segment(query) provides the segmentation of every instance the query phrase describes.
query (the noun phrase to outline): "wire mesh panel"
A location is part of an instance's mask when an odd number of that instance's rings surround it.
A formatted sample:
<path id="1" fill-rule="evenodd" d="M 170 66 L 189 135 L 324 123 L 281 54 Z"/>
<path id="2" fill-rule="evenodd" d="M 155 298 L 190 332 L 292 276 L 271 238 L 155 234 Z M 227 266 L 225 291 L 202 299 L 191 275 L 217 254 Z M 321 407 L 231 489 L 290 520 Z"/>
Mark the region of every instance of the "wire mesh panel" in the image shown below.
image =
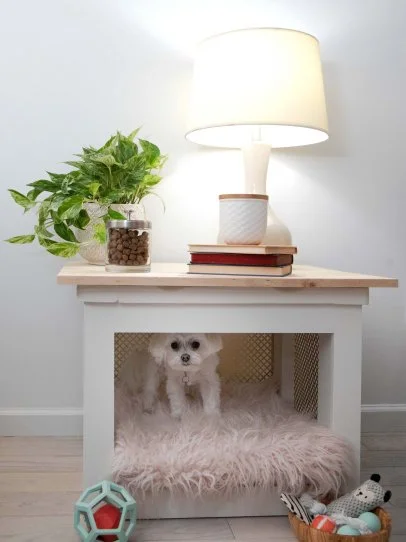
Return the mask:
<path id="1" fill-rule="evenodd" d="M 131 354 L 147 348 L 150 338 L 152 334 L 144 333 L 121 333 L 119 332 L 114 334 L 114 345 L 115 363 L 114 374 L 116 382 L 119 378 L 121 368 Z"/>
<path id="2" fill-rule="evenodd" d="M 318 374 L 319 352 L 319 334 L 299 333 L 294 336 L 294 406 L 297 411 L 310 414 L 317 418 L 318 404 Z"/>
<path id="3" fill-rule="evenodd" d="M 274 342 L 272 334 L 228 334 L 223 336 L 224 349 L 220 353 L 220 359 L 219 372 L 222 377 L 228 380 L 243 382 L 260 382 L 273 376 L 274 360 Z"/>
<path id="4" fill-rule="evenodd" d="M 272 334 L 227 334 L 222 336 L 224 347 L 220 354 L 219 374 L 225 379 L 243 382 L 260 382 L 271 377 L 273 373 L 274 353 L 274 343 Z M 114 338 L 115 356 L 115 380 L 119 378 L 121 367 L 131 353 L 146 349 L 152 334 L 142 333 L 116 333 Z"/>

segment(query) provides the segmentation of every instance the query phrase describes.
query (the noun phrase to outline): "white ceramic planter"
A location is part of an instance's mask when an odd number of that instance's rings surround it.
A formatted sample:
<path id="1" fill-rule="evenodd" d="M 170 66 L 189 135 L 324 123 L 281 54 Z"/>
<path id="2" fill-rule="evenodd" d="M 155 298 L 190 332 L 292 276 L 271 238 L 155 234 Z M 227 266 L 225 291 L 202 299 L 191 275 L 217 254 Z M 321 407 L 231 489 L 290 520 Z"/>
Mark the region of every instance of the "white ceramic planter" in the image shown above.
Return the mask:
<path id="1" fill-rule="evenodd" d="M 220 204 L 220 226 L 219 237 L 227 244 L 260 244 L 265 236 L 267 224 L 268 202 L 268 196 L 261 194 L 223 194 L 219 196 Z"/>
<path id="2" fill-rule="evenodd" d="M 85 230 L 76 230 L 76 236 L 81 245 L 79 252 L 80 256 L 85 259 L 88 263 L 95 265 L 105 265 L 106 261 L 106 244 L 101 244 L 93 238 L 94 232 L 94 226 L 99 223 L 104 223 L 100 217 L 106 213 L 106 209 L 95 203 L 86 203 L 84 206 L 90 217 L 90 221 Z M 114 204 L 110 207 L 128 217 L 128 211 L 131 211 L 131 219 L 145 220 L 145 212 L 143 204 Z"/>

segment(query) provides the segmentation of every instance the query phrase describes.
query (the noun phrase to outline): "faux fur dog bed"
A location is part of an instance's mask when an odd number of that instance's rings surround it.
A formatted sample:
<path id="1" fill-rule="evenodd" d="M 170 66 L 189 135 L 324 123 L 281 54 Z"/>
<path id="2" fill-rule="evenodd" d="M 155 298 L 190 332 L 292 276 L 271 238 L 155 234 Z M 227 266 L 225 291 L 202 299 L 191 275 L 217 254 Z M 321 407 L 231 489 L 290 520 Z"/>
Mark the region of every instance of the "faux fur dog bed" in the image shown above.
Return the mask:
<path id="1" fill-rule="evenodd" d="M 121 392 L 116 392 L 116 444 L 113 470 L 114 480 L 136 495 L 167 490 L 175 493 L 180 492 L 194 497 L 216 493 L 227 494 L 240 493 L 259 488 L 276 488 L 280 492 L 300 493 L 306 490 L 318 495 L 340 492 L 351 472 L 352 456 L 350 447 L 345 440 L 324 427 L 287 407 L 268 384 L 223 384 L 221 417 L 210 419 L 202 414 L 201 407 L 196 401 L 192 402 L 181 421 L 171 418 L 167 403 L 162 400 L 154 414 L 143 413 L 137 398 L 127 396 Z"/>

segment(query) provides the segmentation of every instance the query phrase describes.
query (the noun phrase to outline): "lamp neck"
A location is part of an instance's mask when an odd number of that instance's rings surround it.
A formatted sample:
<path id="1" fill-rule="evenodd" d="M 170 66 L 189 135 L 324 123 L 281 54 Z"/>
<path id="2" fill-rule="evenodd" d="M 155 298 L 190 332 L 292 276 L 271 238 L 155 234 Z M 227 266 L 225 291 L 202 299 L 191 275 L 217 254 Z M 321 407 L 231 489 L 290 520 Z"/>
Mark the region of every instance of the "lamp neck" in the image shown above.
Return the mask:
<path id="1" fill-rule="evenodd" d="M 251 143 L 243 147 L 242 149 L 245 173 L 245 193 L 266 194 L 266 184 L 268 164 L 271 151 L 271 147 L 269 144 L 259 141 L 252 141 Z"/>

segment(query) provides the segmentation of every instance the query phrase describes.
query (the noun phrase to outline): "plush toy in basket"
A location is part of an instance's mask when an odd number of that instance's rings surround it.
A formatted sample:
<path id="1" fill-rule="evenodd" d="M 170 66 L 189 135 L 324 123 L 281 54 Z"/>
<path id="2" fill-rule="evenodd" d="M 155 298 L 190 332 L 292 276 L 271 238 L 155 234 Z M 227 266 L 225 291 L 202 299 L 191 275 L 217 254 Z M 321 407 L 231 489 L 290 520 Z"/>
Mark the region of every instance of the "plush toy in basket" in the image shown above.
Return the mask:
<path id="1" fill-rule="evenodd" d="M 306 493 L 299 498 L 282 493 L 281 498 L 291 512 L 289 519 L 292 527 L 298 539 L 302 542 L 352 542 L 352 537 L 362 536 L 358 541 L 379 542 L 389 542 L 390 530 L 390 519 L 389 514 L 379 507 L 384 503 L 388 502 L 391 496 L 391 491 L 385 491 L 379 483 L 381 475 L 373 474 L 370 479 L 351 492 L 326 505 L 314 499 Z"/>

